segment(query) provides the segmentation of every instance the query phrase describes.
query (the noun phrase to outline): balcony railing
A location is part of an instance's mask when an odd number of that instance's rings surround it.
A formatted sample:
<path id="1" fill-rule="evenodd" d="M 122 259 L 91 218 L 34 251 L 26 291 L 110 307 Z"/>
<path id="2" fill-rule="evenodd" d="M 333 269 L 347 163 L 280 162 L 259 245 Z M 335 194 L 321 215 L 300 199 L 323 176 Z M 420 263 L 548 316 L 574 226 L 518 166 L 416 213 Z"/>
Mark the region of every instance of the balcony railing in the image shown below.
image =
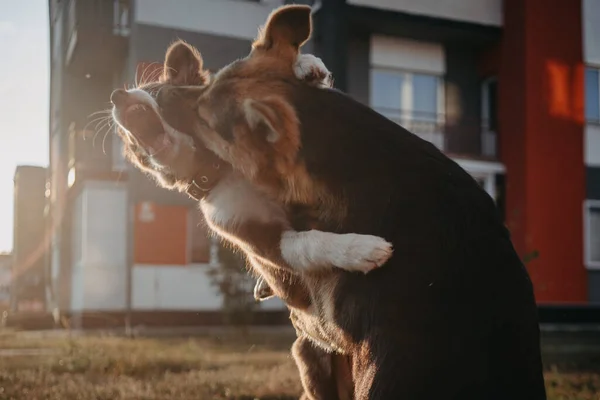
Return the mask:
<path id="1" fill-rule="evenodd" d="M 432 143 L 441 150 L 448 153 L 473 157 L 495 159 L 497 155 L 497 136 L 495 131 L 490 128 L 490 124 L 480 118 L 461 118 L 455 122 L 449 122 L 445 114 L 407 110 L 403 110 L 387 108 L 375 108 L 375 110 L 414 134 Z"/>

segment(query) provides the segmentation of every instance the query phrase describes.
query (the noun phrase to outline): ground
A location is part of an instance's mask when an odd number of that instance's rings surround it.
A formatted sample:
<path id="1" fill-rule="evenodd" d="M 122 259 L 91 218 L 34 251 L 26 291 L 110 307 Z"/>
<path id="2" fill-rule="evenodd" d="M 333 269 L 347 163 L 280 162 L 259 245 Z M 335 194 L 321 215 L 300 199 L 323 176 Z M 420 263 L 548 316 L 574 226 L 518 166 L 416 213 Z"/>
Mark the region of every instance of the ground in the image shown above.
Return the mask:
<path id="1" fill-rule="evenodd" d="M 296 369 L 288 349 L 294 337 L 285 333 L 243 335 L 232 333 L 190 338 L 141 338 L 131 339 L 113 336 L 34 338 L 10 333 L 0 333 L 0 400 L 178 400 L 195 399 L 278 400 L 297 399 L 301 391 Z M 550 400 L 581 400 L 600 399 L 600 372 L 587 371 L 567 372 L 551 367 L 545 376 Z"/>

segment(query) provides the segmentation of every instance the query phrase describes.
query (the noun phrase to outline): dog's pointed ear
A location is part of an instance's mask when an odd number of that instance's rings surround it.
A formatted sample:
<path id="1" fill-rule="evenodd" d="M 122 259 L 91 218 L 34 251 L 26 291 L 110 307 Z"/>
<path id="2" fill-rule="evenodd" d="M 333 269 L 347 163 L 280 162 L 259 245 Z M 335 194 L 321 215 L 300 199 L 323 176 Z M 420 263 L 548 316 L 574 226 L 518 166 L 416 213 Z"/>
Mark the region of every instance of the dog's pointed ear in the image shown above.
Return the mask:
<path id="1" fill-rule="evenodd" d="M 300 133 L 298 117 L 293 107 L 283 98 L 275 96 L 270 96 L 259 100 L 253 99 L 245 99 L 242 104 L 242 111 L 245 119 L 244 123 L 247 135 L 244 140 L 248 140 L 250 146 L 266 147 L 278 154 L 274 166 L 267 160 L 261 160 L 260 165 L 273 167 L 281 173 L 290 173 L 297 160 L 297 155 L 300 148 Z M 240 125 L 237 129 L 243 129 Z"/>
<path id="2" fill-rule="evenodd" d="M 291 106 L 282 99 L 273 97 L 261 100 L 247 99 L 243 102 L 243 110 L 246 121 L 250 130 L 256 132 L 261 131 L 265 140 L 270 143 L 277 143 L 283 138 L 289 139 L 293 137 L 297 136 L 298 122 L 296 114 Z M 296 140 L 291 141 L 296 142 Z"/>
<path id="3" fill-rule="evenodd" d="M 194 47 L 180 40 L 171 45 L 168 49 L 166 54 L 162 81 L 177 85 L 203 85 L 208 83 L 209 77 L 208 72 L 203 69 L 203 61 L 199 51 Z"/>
<path id="4" fill-rule="evenodd" d="M 278 140 L 284 132 L 285 127 L 283 126 L 282 119 L 277 115 L 276 106 L 269 104 L 271 102 L 258 101 L 251 99 L 246 99 L 243 104 L 243 109 L 246 120 L 250 129 L 254 131 L 260 129 L 264 131 L 266 141 L 273 143 L 278 141 Z"/>
<path id="5" fill-rule="evenodd" d="M 284 47 L 291 48 L 297 51 L 310 37 L 312 29 L 311 7 L 304 5 L 291 5 L 280 7 L 274 10 L 270 15 L 264 26 L 259 32 L 257 39 L 253 43 L 253 48 L 267 50 Z"/>

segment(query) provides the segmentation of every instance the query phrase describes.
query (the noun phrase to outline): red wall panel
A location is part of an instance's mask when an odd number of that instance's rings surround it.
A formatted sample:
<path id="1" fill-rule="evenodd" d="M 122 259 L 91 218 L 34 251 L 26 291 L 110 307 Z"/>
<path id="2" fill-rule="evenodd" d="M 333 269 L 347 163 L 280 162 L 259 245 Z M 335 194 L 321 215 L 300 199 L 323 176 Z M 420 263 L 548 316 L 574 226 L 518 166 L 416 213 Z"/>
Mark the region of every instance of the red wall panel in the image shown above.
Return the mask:
<path id="1" fill-rule="evenodd" d="M 499 85 L 500 146 L 501 158 L 507 168 L 507 223 L 512 233 L 515 246 L 522 256 L 536 250 L 540 255 L 527 265 L 533 280 L 538 302 L 584 302 L 587 298 L 587 276 L 583 263 L 583 232 L 582 207 L 585 191 L 585 171 L 583 161 L 583 72 L 581 2 L 569 0 L 505 0 L 505 30 L 502 43 Z"/>

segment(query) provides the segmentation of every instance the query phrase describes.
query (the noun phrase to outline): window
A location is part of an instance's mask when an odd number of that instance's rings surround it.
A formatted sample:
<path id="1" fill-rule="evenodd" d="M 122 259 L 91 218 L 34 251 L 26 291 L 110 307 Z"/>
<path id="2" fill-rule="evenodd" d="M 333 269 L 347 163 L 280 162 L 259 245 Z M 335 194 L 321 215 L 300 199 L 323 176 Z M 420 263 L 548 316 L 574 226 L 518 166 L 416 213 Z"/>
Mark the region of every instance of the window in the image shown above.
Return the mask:
<path id="1" fill-rule="evenodd" d="M 381 68 L 371 68 L 371 106 L 378 112 L 412 132 L 432 142 L 439 147 L 443 148 L 442 126 L 443 116 L 441 112 L 441 99 L 442 81 L 440 77 L 436 75 Z"/>
<path id="2" fill-rule="evenodd" d="M 591 123 L 600 123 L 600 69 L 587 67 L 585 74 L 585 110 L 586 120 Z"/>
<path id="3" fill-rule="evenodd" d="M 190 263 L 195 264 L 208 264 L 211 260 L 211 254 L 212 240 L 201 212 L 195 208 L 190 209 L 190 213 L 188 218 L 189 224 L 189 235 L 190 257 Z"/>
<path id="4" fill-rule="evenodd" d="M 130 32 L 130 28 L 129 19 L 130 19 L 129 10 L 130 9 L 128 1 L 118 0 L 113 1 L 113 34 L 120 36 L 129 36 Z"/>
<path id="5" fill-rule="evenodd" d="M 589 200 L 585 202 L 584 211 L 585 237 L 585 256 L 586 266 L 589 268 L 600 269 L 600 200 Z"/>

